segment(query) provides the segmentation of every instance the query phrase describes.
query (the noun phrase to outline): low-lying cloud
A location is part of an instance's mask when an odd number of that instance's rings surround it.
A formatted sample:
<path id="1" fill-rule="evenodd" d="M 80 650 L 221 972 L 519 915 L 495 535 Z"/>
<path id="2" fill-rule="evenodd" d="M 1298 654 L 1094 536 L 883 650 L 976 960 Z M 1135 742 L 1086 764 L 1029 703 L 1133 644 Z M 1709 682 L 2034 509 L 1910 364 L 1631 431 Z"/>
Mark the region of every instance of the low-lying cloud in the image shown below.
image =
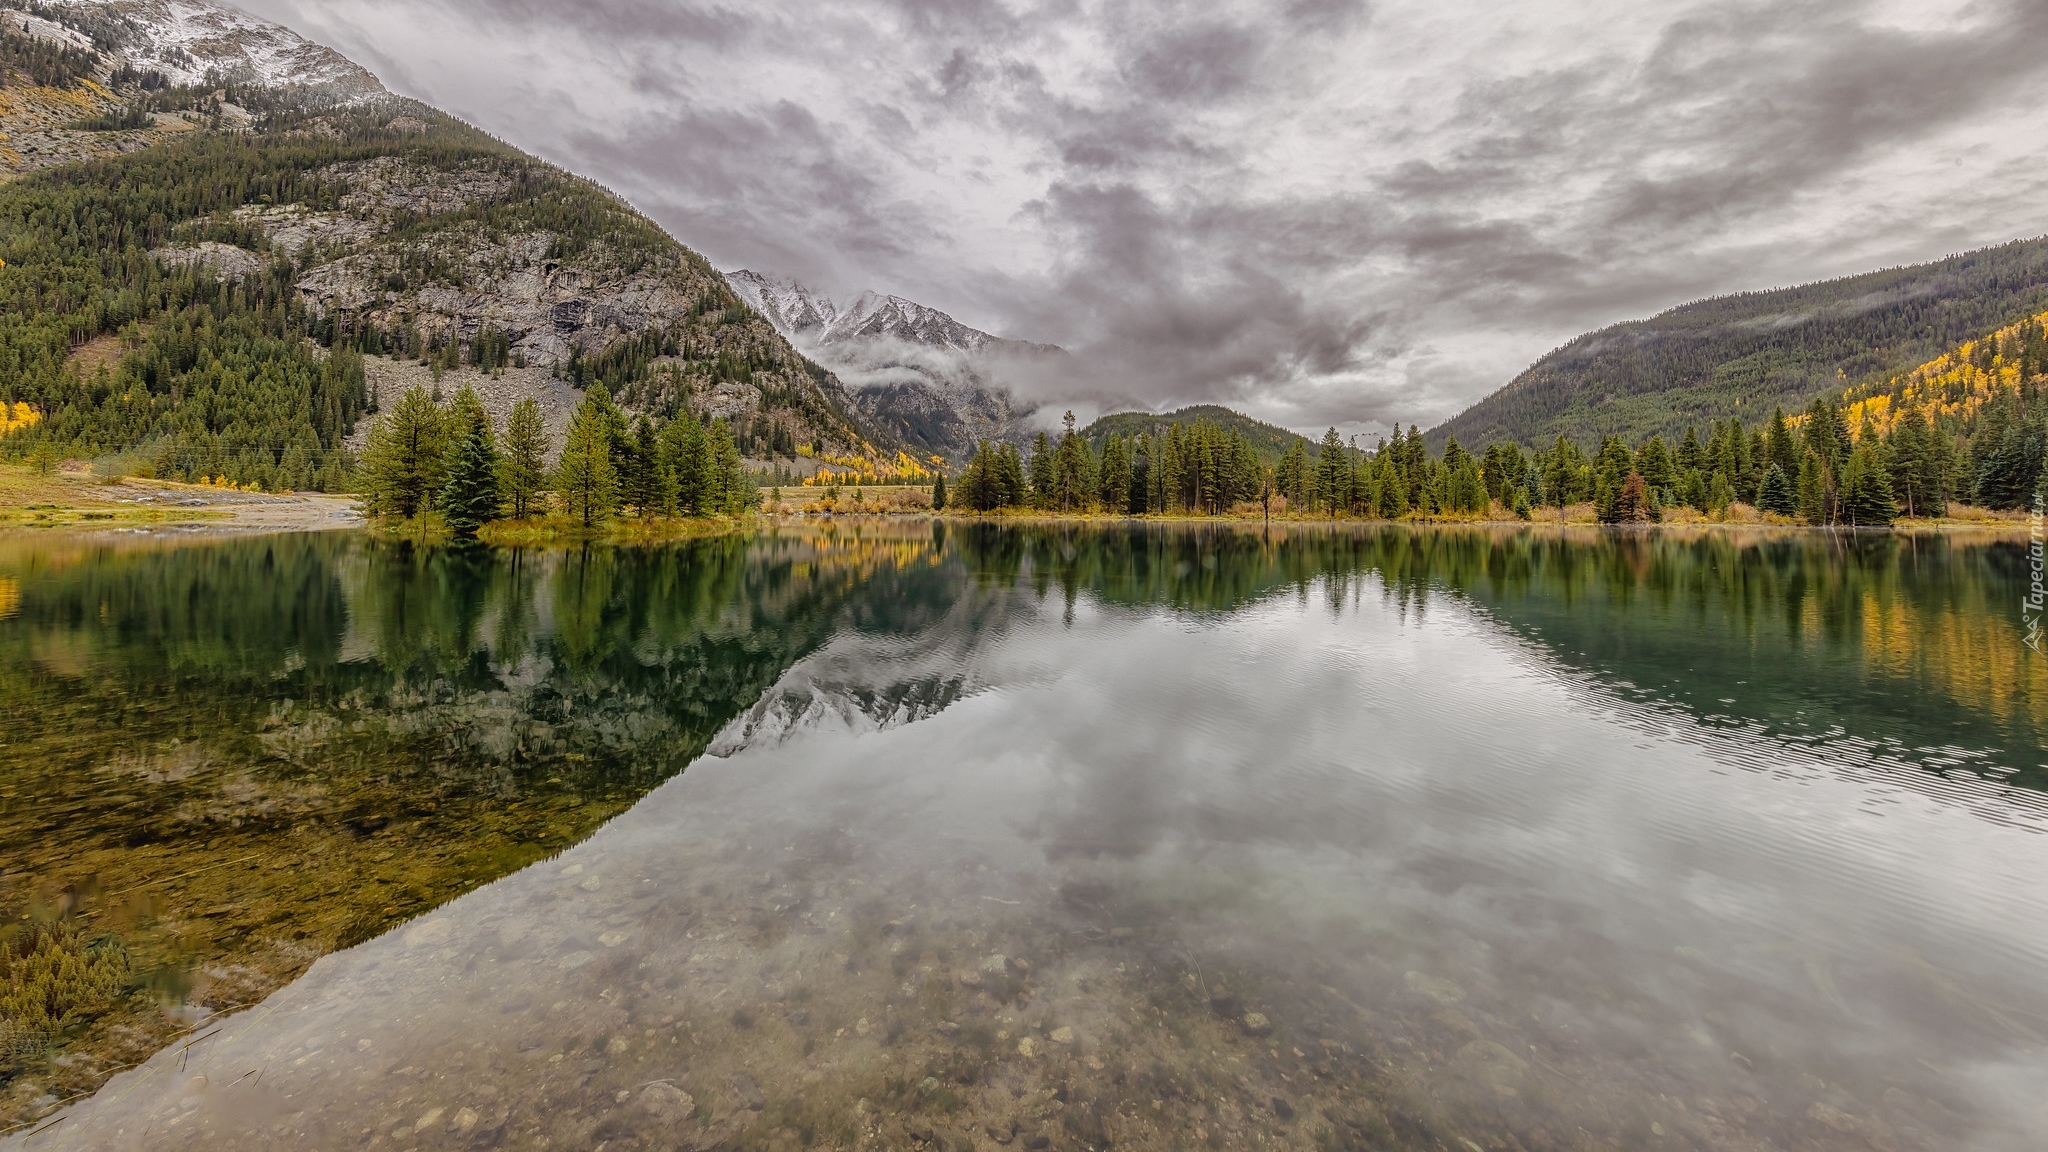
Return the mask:
<path id="1" fill-rule="evenodd" d="M 880 289 L 942 308 L 977 328 L 1073 349 L 1075 369 L 1035 383 L 1037 402 L 1230 403 L 1304 431 L 1434 423 L 1501 385 L 1530 360 L 1583 330 L 1705 295 L 1865 271 L 2046 231 L 2048 123 L 2035 113 L 2048 89 L 2048 8 L 2034 1 L 1708 0 L 1678 8 L 1611 0 L 1510 7 L 1471 1 L 1073 4 L 1072 0 L 851 0 L 831 7 L 777 0 L 741 5 L 662 0 L 245 0 L 250 8 L 332 44 L 405 90 L 617 189 L 719 265 L 792 275 L 831 292 Z"/>

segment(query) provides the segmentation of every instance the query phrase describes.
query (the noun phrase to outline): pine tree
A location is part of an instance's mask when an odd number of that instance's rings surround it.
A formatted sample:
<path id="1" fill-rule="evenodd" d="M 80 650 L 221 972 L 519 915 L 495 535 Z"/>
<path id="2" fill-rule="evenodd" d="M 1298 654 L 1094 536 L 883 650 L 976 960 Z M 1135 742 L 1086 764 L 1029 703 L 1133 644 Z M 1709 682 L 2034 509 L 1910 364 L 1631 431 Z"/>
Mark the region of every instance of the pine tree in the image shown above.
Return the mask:
<path id="1" fill-rule="evenodd" d="M 515 518 L 525 518 L 536 510 L 537 499 L 546 481 L 547 457 L 550 451 L 549 438 L 536 400 L 530 397 L 518 401 L 510 415 L 505 440 L 505 451 L 501 459 L 502 490 L 509 501 Z"/>
<path id="2" fill-rule="evenodd" d="M 1806 451 L 1802 456 L 1797 484 L 1798 514 L 1800 519 L 1809 525 L 1824 525 L 1830 522 L 1830 510 L 1828 505 L 1825 466 L 1816 452 Z"/>
<path id="3" fill-rule="evenodd" d="M 1389 459 L 1382 470 L 1381 478 L 1383 486 L 1380 513 L 1386 519 L 1397 520 L 1409 515 L 1412 510 L 1408 497 L 1408 485 L 1395 460 Z"/>
<path id="4" fill-rule="evenodd" d="M 725 516 L 736 516 L 759 506 L 759 492 L 748 476 L 735 441 L 725 420 L 721 417 L 713 420 L 707 432 L 711 472 L 706 484 L 705 503 Z"/>
<path id="5" fill-rule="evenodd" d="M 947 489 L 944 474 L 935 477 L 931 498 L 931 506 L 934 511 L 942 510 L 946 507 L 947 497 Z"/>
<path id="6" fill-rule="evenodd" d="M 1625 476 L 1616 496 L 1614 522 L 1621 523 L 1639 523 L 1650 522 L 1656 519 L 1649 487 L 1645 478 L 1639 473 L 1632 470 Z"/>
<path id="7" fill-rule="evenodd" d="M 592 386 L 573 414 L 552 485 L 567 505 L 570 513 L 588 529 L 613 514 L 618 502 L 618 480 L 612 461 L 612 422 L 608 393 L 601 384 Z"/>
<path id="8" fill-rule="evenodd" d="M 374 422 L 364 456 L 366 502 L 371 514 L 410 518 L 429 507 L 445 481 L 447 424 L 443 413 L 424 387 L 414 386 L 404 394 L 397 406 Z"/>
<path id="9" fill-rule="evenodd" d="M 672 487 L 673 496 L 664 491 L 664 513 L 697 516 L 707 513 L 707 493 L 709 489 L 710 449 L 703 425 L 685 408 L 663 426 L 659 437 L 658 452 L 667 485 Z"/>

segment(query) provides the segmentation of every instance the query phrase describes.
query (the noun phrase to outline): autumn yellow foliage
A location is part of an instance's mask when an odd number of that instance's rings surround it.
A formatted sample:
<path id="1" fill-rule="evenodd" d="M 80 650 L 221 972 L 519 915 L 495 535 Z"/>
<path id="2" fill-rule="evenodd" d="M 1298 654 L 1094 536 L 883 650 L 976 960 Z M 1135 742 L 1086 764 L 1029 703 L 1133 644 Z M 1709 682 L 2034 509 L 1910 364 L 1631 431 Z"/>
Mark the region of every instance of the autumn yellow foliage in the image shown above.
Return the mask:
<path id="1" fill-rule="evenodd" d="M 1859 433 L 1866 421 L 1879 435 L 1888 435 L 1902 413 L 1924 410 L 1930 417 L 1970 417 L 2002 389 L 2015 388 L 2020 384 L 2021 364 L 2006 353 L 2016 351 L 2026 330 L 2048 323 L 2047 311 L 1985 337 L 1969 341 L 1860 396 L 1851 391 L 1845 398 L 1843 417 L 1852 434 Z"/>
<path id="2" fill-rule="evenodd" d="M 41 414 L 25 401 L 17 401 L 10 404 L 0 401 L 0 435 L 4 435 L 30 427 L 41 421 Z"/>
<path id="3" fill-rule="evenodd" d="M 879 453 L 867 456 L 821 454 L 816 457 L 829 466 L 803 480 L 803 484 L 810 486 L 865 484 L 919 484 L 932 482 L 943 470 L 944 461 L 935 455 L 921 460 L 899 449 L 893 458 L 882 458 Z"/>

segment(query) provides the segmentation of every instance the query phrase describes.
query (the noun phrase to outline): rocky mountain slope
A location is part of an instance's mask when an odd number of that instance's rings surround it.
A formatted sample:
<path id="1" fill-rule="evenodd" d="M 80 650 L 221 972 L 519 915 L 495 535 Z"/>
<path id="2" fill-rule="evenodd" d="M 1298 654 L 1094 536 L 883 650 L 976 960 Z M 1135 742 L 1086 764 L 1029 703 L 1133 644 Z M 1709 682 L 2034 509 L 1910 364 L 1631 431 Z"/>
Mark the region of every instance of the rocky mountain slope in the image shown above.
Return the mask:
<path id="1" fill-rule="evenodd" d="M 761 459 L 809 452 L 871 457 L 894 440 L 863 425 L 841 386 L 738 298 L 708 263 L 604 189 L 539 161 L 421 104 L 387 94 L 368 73 L 285 30 L 207 4 L 132 1 L 39 8 L 37 18 L 74 36 L 54 56 L 0 11 L 0 34 L 18 47 L 0 101 L 47 90 L 98 108 L 101 120 L 147 124 L 139 129 L 66 128 L 93 144 L 1 189 L 0 359 L 15 366 L 1 389 L 44 414 L 33 435 L 60 440 L 68 453 L 142 452 L 167 472 L 301 487 L 340 484 L 360 421 L 390 383 L 463 374 L 494 379 L 496 393 L 534 395 L 558 424 L 579 388 L 602 381 L 632 410 L 727 418 L 744 452 Z M 184 112 L 151 111 L 192 92 L 136 65 L 205 66 L 210 83 L 232 68 L 239 79 Z"/>
<path id="2" fill-rule="evenodd" d="M 856 409 L 870 421 L 916 449 L 959 461 L 982 439 L 1022 440 L 1030 434 L 1027 421 L 1034 409 L 1018 400 L 1008 381 L 1030 373 L 1055 370 L 1067 354 L 1056 346 L 1004 339 L 967 326 L 944 312 L 895 296 L 866 292 L 843 304 L 794 282 L 743 270 L 726 273 L 727 284 L 808 356 L 830 369 L 848 386 Z"/>
<path id="3" fill-rule="evenodd" d="M 1591 445 L 1614 433 L 1635 444 L 1657 433 L 1675 440 L 1686 428 L 1734 416 L 1754 425 L 1781 405 L 1791 412 L 1817 394 L 1884 381 L 1953 347 L 2048 309 L 2048 237 L 1985 249 L 1934 262 L 1797 287 L 1708 299 L 1582 336 L 1539 360 L 1505 387 L 1428 434 L 1433 449 L 1453 435 L 1468 447 L 1505 439 L 1540 447 L 1562 434 Z"/>

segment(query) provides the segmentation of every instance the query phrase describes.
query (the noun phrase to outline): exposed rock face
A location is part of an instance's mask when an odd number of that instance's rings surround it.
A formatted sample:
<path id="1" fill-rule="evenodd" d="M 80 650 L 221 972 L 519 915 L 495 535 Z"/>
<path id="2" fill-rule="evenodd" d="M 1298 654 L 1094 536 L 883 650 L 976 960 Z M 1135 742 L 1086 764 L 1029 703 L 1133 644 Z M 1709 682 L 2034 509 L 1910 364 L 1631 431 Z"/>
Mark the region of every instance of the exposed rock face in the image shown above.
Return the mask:
<path id="1" fill-rule="evenodd" d="M 172 266 L 204 266 L 210 268 L 223 279 L 235 279 L 261 272 L 264 265 L 263 258 L 257 253 L 223 243 L 208 241 L 187 247 L 168 247 L 151 250 L 150 255 L 161 263 Z"/>
<path id="2" fill-rule="evenodd" d="M 741 270 L 726 274 L 727 283 L 805 354 L 835 372 L 846 384 L 860 413 L 914 447 L 959 461 L 982 439 L 1024 440 L 1033 408 L 1018 401 L 1009 382 L 1057 368 L 1067 353 L 1055 346 L 1004 339 L 970 327 L 947 314 L 903 298 L 868 292 L 843 305 L 792 281 Z"/>
<path id="3" fill-rule="evenodd" d="M 550 230 L 518 225 L 531 216 L 512 200 L 515 184 L 529 173 L 530 160 L 479 160 L 442 168 L 397 155 L 330 165 L 313 178 L 338 190 L 338 211 L 316 211 L 301 205 L 243 207 L 235 215 L 259 230 L 301 269 L 296 284 L 308 310 L 357 332 L 369 326 L 426 347 L 472 347 L 488 331 L 502 336 L 525 371 L 547 376 L 634 338 L 666 336 L 674 349 L 654 359 L 652 377 L 621 392 L 622 404 L 662 412 L 681 406 L 730 421 L 752 456 L 791 455 L 796 445 L 820 442 L 837 451 L 858 450 L 865 439 L 842 415 L 855 407 L 831 377 L 812 373 L 766 321 L 737 309 L 718 275 L 678 245 L 665 252 L 625 251 L 602 239 L 578 245 Z M 749 365 L 743 380 L 724 378 L 713 370 L 719 363 Z M 533 389 L 547 409 L 559 390 Z M 503 209 L 486 225 L 478 211 Z"/>

